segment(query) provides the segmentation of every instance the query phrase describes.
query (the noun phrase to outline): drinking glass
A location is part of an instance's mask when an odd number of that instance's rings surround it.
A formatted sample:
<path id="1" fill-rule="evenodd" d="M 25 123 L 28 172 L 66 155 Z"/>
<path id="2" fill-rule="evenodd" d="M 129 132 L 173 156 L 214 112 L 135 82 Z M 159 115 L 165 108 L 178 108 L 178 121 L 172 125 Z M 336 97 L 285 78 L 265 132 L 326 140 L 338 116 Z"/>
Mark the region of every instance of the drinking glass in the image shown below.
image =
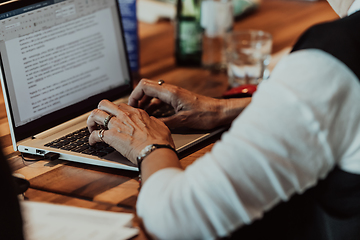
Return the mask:
<path id="1" fill-rule="evenodd" d="M 234 17 L 233 16 L 233 0 L 201 0 L 201 27 L 203 28 L 202 49 L 202 63 L 203 67 L 212 70 L 226 70 L 226 63 L 224 51 L 223 46 L 223 41 L 224 35 L 232 30 L 233 26 Z"/>
<path id="2" fill-rule="evenodd" d="M 250 84 L 257 85 L 263 80 L 269 78 L 269 72 L 268 68 L 272 46 L 272 38 L 271 34 L 260 30 L 245 30 L 243 31 L 234 31 L 226 35 L 225 40 L 225 50 L 229 83 L 231 87 L 236 87 L 240 85 Z"/>

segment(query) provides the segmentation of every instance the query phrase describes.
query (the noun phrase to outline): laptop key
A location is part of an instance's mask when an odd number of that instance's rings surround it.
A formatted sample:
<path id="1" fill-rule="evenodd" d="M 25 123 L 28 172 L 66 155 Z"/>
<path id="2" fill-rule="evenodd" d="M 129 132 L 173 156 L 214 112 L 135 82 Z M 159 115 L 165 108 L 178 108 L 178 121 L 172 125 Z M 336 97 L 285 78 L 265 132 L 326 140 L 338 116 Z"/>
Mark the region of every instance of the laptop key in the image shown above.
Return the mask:
<path id="1" fill-rule="evenodd" d="M 71 145 L 67 145 L 65 146 L 60 148 L 60 149 L 65 150 L 70 150 L 76 147 L 76 146 Z"/>
<path id="2" fill-rule="evenodd" d="M 88 142 L 90 133 L 86 127 L 76 131 L 72 133 L 48 143 L 45 146 L 74 152 L 101 157 L 102 157 L 110 153 L 115 151 L 115 149 L 104 143 L 98 143 L 92 146 L 90 146 Z"/>
<path id="3" fill-rule="evenodd" d="M 82 152 L 85 150 L 87 150 L 89 147 L 85 145 L 81 145 L 83 146 L 79 146 L 72 149 L 69 151 L 77 152 L 81 153 Z"/>
<path id="4" fill-rule="evenodd" d="M 114 152 L 115 150 L 115 149 L 111 147 L 107 147 L 102 150 L 103 151 L 109 154 L 110 153 Z"/>
<path id="5" fill-rule="evenodd" d="M 90 154 L 94 156 L 102 157 L 108 154 L 105 152 L 93 152 L 95 153 Z"/>
<path id="6" fill-rule="evenodd" d="M 83 154 L 91 155 L 96 152 L 95 150 L 87 149 L 81 152 Z"/>
<path id="7" fill-rule="evenodd" d="M 61 148 L 55 145 L 52 145 L 48 147 L 59 149 Z"/>

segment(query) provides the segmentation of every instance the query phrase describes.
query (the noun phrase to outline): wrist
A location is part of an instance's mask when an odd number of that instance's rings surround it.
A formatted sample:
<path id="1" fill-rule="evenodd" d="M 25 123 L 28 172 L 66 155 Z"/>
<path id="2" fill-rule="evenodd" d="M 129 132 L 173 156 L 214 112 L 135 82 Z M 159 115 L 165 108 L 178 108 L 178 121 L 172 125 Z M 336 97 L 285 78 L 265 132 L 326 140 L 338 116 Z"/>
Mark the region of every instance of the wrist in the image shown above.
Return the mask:
<path id="1" fill-rule="evenodd" d="M 139 173 L 141 170 L 141 165 L 144 159 L 148 157 L 151 153 L 158 149 L 167 149 L 172 150 L 177 156 L 177 152 L 176 151 L 171 145 L 167 144 L 151 144 L 143 148 L 139 154 L 136 159 L 138 168 L 139 168 Z"/>
<path id="2" fill-rule="evenodd" d="M 177 168 L 181 168 L 179 161 L 178 156 L 176 152 L 173 148 L 167 148 L 163 147 L 165 148 L 157 148 L 149 153 L 146 157 L 142 159 L 138 166 L 139 170 L 139 181 L 141 186 L 151 175 L 160 170 L 166 168 L 173 167 Z"/>
<path id="3" fill-rule="evenodd" d="M 222 125 L 231 123 L 246 107 L 251 101 L 251 100 L 250 96 L 249 98 L 244 98 L 224 99 L 220 99 L 221 110 L 219 114 L 219 118 L 221 122 Z"/>

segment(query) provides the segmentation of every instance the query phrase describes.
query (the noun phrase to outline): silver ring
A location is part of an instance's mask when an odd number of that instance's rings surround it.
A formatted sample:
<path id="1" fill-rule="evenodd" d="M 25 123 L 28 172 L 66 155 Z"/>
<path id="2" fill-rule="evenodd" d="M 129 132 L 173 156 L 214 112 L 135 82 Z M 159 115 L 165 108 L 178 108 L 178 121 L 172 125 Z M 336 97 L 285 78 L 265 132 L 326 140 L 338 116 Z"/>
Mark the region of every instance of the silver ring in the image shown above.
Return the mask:
<path id="1" fill-rule="evenodd" d="M 100 129 L 98 133 L 98 136 L 101 142 L 105 142 L 104 141 L 103 139 L 105 130 L 104 129 Z"/>
<path id="2" fill-rule="evenodd" d="M 104 120 L 104 128 L 107 129 L 108 129 L 108 123 L 109 123 L 111 118 L 115 116 L 113 114 L 109 114 Z"/>
<path id="3" fill-rule="evenodd" d="M 161 86 L 165 81 L 161 79 L 159 80 L 158 81 L 158 85 L 160 85 Z"/>

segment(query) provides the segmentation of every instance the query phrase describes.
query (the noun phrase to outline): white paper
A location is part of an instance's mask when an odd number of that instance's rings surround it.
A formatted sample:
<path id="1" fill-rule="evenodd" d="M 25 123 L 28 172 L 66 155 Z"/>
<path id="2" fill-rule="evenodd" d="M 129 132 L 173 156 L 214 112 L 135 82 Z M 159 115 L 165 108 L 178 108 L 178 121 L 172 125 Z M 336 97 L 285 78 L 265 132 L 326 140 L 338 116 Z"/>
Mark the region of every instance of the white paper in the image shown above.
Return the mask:
<path id="1" fill-rule="evenodd" d="M 128 239 L 138 234 L 139 229 L 130 227 L 131 221 L 134 215 L 127 213 L 120 213 L 87 209 L 75 207 L 27 201 L 22 201 L 21 206 L 23 215 L 25 235 L 27 240 L 113 240 Z"/>

